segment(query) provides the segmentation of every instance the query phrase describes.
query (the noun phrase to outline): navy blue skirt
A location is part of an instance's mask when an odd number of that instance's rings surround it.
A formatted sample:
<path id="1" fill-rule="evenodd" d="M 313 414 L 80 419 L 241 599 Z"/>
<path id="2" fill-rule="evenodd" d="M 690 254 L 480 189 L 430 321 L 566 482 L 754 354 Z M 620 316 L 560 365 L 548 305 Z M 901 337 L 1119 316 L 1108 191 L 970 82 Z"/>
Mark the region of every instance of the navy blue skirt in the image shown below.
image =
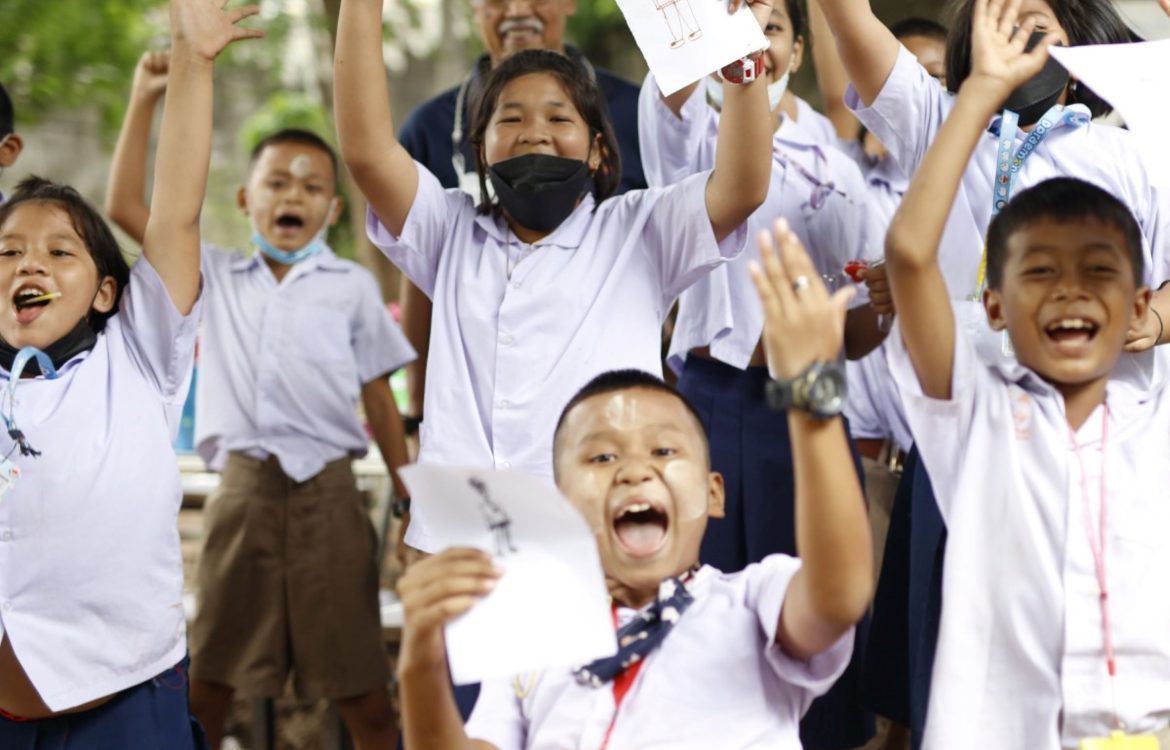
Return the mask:
<path id="1" fill-rule="evenodd" d="M 920 747 L 927 712 L 933 663 L 938 636 L 942 602 L 942 573 L 946 542 L 946 529 L 936 502 L 930 480 L 916 448 L 908 455 L 892 511 L 882 568 L 876 592 L 872 623 L 863 671 L 863 698 L 867 707 L 910 728 L 913 748 Z"/>
<path id="2" fill-rule="evenodd" d="M 768 376 L 764 366 L 741 370 L 717 361 L 688 357 L 677 387 L 698 411 L 710 441 L 713 469 L 723 475 L 726 488 L 725 518 L 709 520 L 701 551 L 701 561 L 726 572 L 735 572 L 774 553 L 795 554 L 794 489 L 793 461 L 786 414 L 769 408 L 763 395 Z M 873 718 L 861 707 L 860 670 L 869 618 L 858 624 L 852 662 L 830 691 L 815 701 L 801 723 L 801 741 L 806 750 L 838 750 L 860 746 L 873 736 Z M 864 481 L 859 455 L 853 449 L 853 466 L 863 487 Z"/>

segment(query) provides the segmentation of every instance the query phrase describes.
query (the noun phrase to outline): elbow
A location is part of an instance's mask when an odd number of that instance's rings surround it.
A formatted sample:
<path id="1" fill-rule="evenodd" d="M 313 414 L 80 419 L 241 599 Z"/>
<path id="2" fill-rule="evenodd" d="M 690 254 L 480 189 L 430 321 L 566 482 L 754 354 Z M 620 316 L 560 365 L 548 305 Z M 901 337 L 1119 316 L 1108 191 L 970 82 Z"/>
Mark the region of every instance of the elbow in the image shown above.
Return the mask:
<path id="1" fill-rule="evenodd" d="M 892 276 L 898 271 L 913 271 L 924 267 L 928 264 L 921 251 L 922 239 L 921 232 L 916 232 L 914 227 L 910 226 L 905 219 L 896 214 L 889 227 L 886 236 L 884 245 L 885 253 L 885 263 Z"/>
<path id="2" fill-rule="evenodd" d="M 821 621 L 843 631 L 855 625 L 867 612 L 872 600 L 874 590 L 872 562 L 868 564 L 854 566 L 855 570 L 848 575 L 841 575 L 838 583 L 827 596 L 823 597 L 818 608 Z"/>

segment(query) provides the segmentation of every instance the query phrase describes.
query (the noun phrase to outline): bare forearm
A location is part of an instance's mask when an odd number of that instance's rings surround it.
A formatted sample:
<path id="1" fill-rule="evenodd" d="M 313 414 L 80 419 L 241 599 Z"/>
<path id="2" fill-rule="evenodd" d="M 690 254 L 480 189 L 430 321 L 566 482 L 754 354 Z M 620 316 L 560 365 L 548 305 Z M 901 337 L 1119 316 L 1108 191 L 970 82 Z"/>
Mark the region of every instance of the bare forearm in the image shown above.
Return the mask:
<path id="1" fill-rule="evenodd" d="M 863 495 L 848 447 L 847 436 L 841 419 L 818 420 L 798 410 L 790 410 L 788 419 L 793 455 L 796 497 L 796 533 L 797 551 L 802 560 L 809 608 L 826 629 L 826 646 L 860 618 L 868 606 L 872 592 L 872 562 L 871 537 Z"/>
<path id="2" fill-rule="evenodd" d="M 812 43 L 812 50 L 818 86 L 823 96 L 826 115 L 833 124 L 839 138 L 851 141 L 857 139 L 860 126 L 858 120 L 844 103 L 844 98 L 849 82 L 849 77 L 841 60 L 836 42 L 820 4 L 817 0 L 813 0 L 808 5 Z"/>
<path id="3" fill-rule="evenodd" d="M 863 358 L 879 346 L 884 341 L 887 332 L 881 329 L 879 325 L 879 317 L 871 305 L 864 305 L 850 310 L 847 314 L 845 328 L 845 349 L 847 360 L 857 360 Z"/>
<path id="4" fill-rule="evenodd" d="M 175 306 L 185 314 L 193 307 L 198 291 L 199 267 L 199 219 L 206 189 L 212 137 L 213 85 L 213 63 L 184 44 L 177 43 L 172 54 L 170 79 L 172 92 L 165 102 L 155 166 L 150 218 L 144 232 L 144 252 L 166 285 Z"/>
<path id="5" fill-rule="evenodd" d="M 155 109 L 158 99 L 152 95 L 134 94 L 129 104 L 115 150 L 108 180 L 105 208 L 107 216 L 141 246 L 144 240 L 145 232 L 150 213 L 146 200 L 146 175 L 150 134 Z"/>
<path id="6" fill-rule="evenodd" d="M 426 366 L 429 349 L 429 343 L 432 313 L 432 304 L 428 297 L 403 275 L 400 286 L 400 295 L 401 323 L 403 331 L 417 354 L 417 359 L 407 366 L 407 386 L 409 401 L 409 413 L 415 417 L 423 414 Z"/>
<path id="7" fill-rule="evenodd" d="M 767 194 L 772 169 L 771 146 L 774 130 L 774 119 L 769 111 L 765 77 L 761 76 L 749 85 L 724 84 L 724 104 L 718 131 L 714 169 L 707 186 L 706 201 L 713 228 L 718 239 L 726 237 L 748 218 L 763 202 Z"/>
<path id="8" fill-rule="evenodd" d="M 899 43 L 889 30 L 873 13 L 868 0 L 813 0 L 819 4 L 835 38 L 836 47 L 843 65 L 864 104 L 870 105 L 877 96 L 897 59 Z"/>
<path id="9" fill-rule="evenodd" d="M 466 735 L 444 663 L 425 668 L 399 668 L 400 695 L 404 740 L 404 745 L 414 750 L 475 750 L 484 746 L 469 739 Z"/>
<path id="10" fill-rule="evenodd" d="M 382 378 L 365 385 L 362 391 L 363 403 L 369 425 L 387 468 L 393 482 L 396 496 L 401 498 L 408 494 L 398 474 L 399 470 L 408 463 L 402 419 L 398 411 L 388 379 Z"/>

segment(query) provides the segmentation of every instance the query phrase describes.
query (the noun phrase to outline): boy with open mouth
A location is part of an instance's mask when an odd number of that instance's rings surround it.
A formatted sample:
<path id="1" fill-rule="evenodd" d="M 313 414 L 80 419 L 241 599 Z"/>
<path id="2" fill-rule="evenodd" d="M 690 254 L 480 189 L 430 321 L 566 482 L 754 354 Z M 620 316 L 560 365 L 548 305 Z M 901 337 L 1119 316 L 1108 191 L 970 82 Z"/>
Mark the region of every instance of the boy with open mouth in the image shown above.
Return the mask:
<path id="1" fill-rule="evenodd" d="M 707 516 L 722 513 L 723 477 L 710 470 L 707 440 L 695 410 L 682 396 L 654 376 L 631 370 L 600 374 L 573 397 L 560 418 L 553 443 L 557 485 L 593 528 L 611 595 L 619 654 L 584 666 L 486 683 L 467 727 L 462 725 L 447 678 L 443 625 L 469 609 L 491 591 L 500 573 L 484 551 L 452 548 L 414 564 L 398 584 L 406 615 L 398 670 L 407 747 L 495 749 L 589 747 L 628 748 L 799 748 L 798 721 L 814 697 L 824 692 L 843 671 L 851 654 L 853 626 L 868 607 L 872 584 L 872 559 L 866 511 L 839 414 L 844 398 L 838 359 L 850 290 L 830 297 L 794 235 L 782 223 L 777 229 L 783 263 L 773 254 L 771 234 L 763 233 L 760 250 L 765 268 L 754 273 L 766 314 L 765 338 L 772 381 L 769 390 L 776 407 L 787 406 L 796 478 L 797 545 L 802 559 L 774 554 L 738 573 L 726 574 L 697 562 Z"/>

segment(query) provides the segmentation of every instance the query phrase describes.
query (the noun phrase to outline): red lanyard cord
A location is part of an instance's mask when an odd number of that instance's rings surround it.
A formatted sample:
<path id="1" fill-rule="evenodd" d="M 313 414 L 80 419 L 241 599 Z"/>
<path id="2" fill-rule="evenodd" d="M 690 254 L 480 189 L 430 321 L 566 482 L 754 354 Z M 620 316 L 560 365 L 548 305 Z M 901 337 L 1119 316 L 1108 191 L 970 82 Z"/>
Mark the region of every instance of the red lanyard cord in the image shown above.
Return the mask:
<path id="1" fill-rule="evenodd" d="M 1076 437 L 1070 427 L 1070 437 L 1080 465 L 1083 518 L 1094 563 L 1095 572 L 1099 589 L 1099 599 L 1103 637 L 1103 644 L 1113 697 L 1115 723 L 1119 728 L 1121 724 L 1116 708 L 1116 694 L 1114 680 L 1116 676 L 1116 665 L 1109 602 L 1109 593 L 1106 562 L 1107 514 L 1107 479 L 1106 469 L 1109 411 L 1107 403 L 1103 410 L 1101 437 L 1101 468 L 1099 482 L 1099 503 L 1098 522 L 1095 530 L 1093 524 L 1086 469 Z"/>

